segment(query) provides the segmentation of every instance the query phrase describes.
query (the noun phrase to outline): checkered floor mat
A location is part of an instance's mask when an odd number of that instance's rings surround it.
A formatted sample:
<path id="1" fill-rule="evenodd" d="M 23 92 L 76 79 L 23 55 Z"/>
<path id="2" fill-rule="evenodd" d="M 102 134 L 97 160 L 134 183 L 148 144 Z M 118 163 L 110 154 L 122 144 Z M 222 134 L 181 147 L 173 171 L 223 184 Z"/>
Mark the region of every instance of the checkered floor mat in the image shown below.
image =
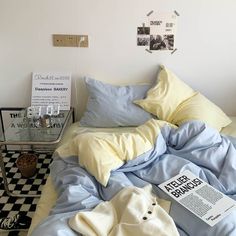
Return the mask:
<path id="1" fill-rule="evenodd" d="M 19 152 L 3 152 L 3 154 L 7 176 L 9 190 L 17 194 L 40 194 L 43 186 L 49 173 L 49 165 L 52 160 L 51 155 L 47 154 L 38 154 L 37 172 L 35 176 L 28 178 L 22 177 L 15 163 L 17 159 L 20 154 Z M 23 198 L 9 197 L 5 192 L 1 172 L 0 174 L 0 218 L 10 216 L 20 212 L 32 218 L 39 198 L 27 197 L 29 198 Z M 16 232 L 11 232 L 7 235 L 11 236 L 15 236 L 19 234 Z"/>

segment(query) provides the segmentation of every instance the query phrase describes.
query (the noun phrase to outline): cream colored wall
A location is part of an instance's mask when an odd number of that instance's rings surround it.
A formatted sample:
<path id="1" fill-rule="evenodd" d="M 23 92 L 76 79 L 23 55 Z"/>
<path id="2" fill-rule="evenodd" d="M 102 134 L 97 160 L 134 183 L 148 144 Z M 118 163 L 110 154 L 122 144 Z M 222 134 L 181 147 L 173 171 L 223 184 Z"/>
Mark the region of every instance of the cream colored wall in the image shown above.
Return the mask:
<path id="1" fill-rule="evenodd" d="M 86 94 L 82 80 L 83 75 L 89 75 L 97 79 L 112 83 L 132 83 L 155 80 L 157 65 L 161 63 L 168 66 L 187 83 L 207 96 L 229 114 L 236 115 L 236 107 L 234 103 L 236 99 L 236 68 L 234 64 L 236 60 L 236 35 L 235 31 L 236 13 L 236 0 L 190 0 L 108 0 L 0 0 L 0 106 L 26 106 L 30 104 L 31 86 L 31 72 L 47 72 L 62 71 L 71 72 L 73 80 L 72 105 L 78 107 L 80 117 L 85 105 Z M 146 21 L 145 15 L 151 10 L 158 11 L 168 11 L 177 10 L 180 14 L 176 41 L 178 50 L 172 55 L 168 52 L 154 52 L 150 55 L 141 47 L 136 47 L 136 27 Z M 53 47 L 51 37 L 53 33 L 72 34 L 89 34 L 89 48 L 59 48 Z M 75 98 L 75 91 L 74 86 L 76 80 L 79 85 L 78 105 Z"/>

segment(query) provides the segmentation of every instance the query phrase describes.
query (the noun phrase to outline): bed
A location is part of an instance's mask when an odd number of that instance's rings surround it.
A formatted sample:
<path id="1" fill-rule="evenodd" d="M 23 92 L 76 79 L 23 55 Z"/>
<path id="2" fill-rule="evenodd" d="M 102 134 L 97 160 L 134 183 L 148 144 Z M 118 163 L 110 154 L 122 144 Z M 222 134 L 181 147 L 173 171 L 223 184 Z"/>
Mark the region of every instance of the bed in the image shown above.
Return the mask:
<path id="1" fill-rule="evenodd" d="M 90 79 L 86 80 L 91 99 L 88 103 L 87 109 L 81 120 L 70 127 L 65 134 L 59 147 L 55 153 L 50 175 L 43 189 L 28 235 L 36 236 L 41 235 L 80 235 L 79 232 L 87 232 L 87 235 L 135 235 L 137 228 L 132 228 L 132 234 L 116 223 L 116 231 L 109 229 L 105 233 L 95 223 L 104 218 L 94 218 L 94 224 L 88 224 L 87 212 L 91 212 L 106 201 L 110 203 L 122 190 L 133 187 L 142 189 L 151 184 L 153 193 L 159 197 L 158 204 L 165 209 L 165 213 L 162 212 L 161 223 L 162 227 L 153 225 L 153 232 L 162 232 L 162 235 L 217 235 L 236 235 L 236 211 L 228 216 L 214 227 L 210 227 L 173 201 L 156 187 L 156 186 L 186 169 L 191 171 L 216 188 L 236 200 L 236 186 L 232 181 L 236 176 L 236 138 L 236 117 L 228 117 L 217 107 L 199 93 L 193 90 L 181 81 L 170 71 L 163 66 L 158 76 L 157 85 L 143 85 L 138 88 L 134 87 L 119 91 L 122 98 L 126 98 L 127 91 L 133 95 L 128 99 L 139 106 L 128 107 L 119 100 L 118 108 L 105 103 L 114 102 L 115 91 L 109 86 L 106 95 L 110 92 L 112 96 L 103 98 L 94 105 L 94 97 L 98 98 L 98 88 L 104 90 L 104 84 Z M 155 235 L 150 231 L 145 231 L 145 227 L 150 227 L 145 215 L 142 222 L 138 221 L 138 225 L 143 229 L 138 228 L 139 235 Z M 116 157 L 109 162 L 114 153 L 119 153 L 120 159 Z M 100 164 L 104 159 L 109 163 L 108 167 Z M 85 214 L 82 219 L 77 217 L 79 212 Z M 179 87 L 178 97 L 176 93 L 177 87 Z M 165 96 L 160 92 L 165 90 Z M 86 224 L 81 224 L 87 219 Z M 78 160 L 82 168 L 78 166 Z M 128 113 L 130 117 L 125 117 Z"/>

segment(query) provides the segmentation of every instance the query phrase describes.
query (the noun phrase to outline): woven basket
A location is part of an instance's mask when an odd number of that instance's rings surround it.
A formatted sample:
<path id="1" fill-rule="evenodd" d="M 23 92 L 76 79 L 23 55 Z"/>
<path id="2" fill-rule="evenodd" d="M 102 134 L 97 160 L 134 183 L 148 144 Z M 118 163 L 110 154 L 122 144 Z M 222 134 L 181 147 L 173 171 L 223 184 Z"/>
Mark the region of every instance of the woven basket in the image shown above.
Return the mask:
<path id="1" fill-rule="evenodd" d="M 38 157 L 35 154 L 25 153 L 21 155 L 17 158 L 16 164 L 22 175 L 23 176 L 28 178 L 34 176 L 36 172 L 37 168 L 36 169 Z"/>

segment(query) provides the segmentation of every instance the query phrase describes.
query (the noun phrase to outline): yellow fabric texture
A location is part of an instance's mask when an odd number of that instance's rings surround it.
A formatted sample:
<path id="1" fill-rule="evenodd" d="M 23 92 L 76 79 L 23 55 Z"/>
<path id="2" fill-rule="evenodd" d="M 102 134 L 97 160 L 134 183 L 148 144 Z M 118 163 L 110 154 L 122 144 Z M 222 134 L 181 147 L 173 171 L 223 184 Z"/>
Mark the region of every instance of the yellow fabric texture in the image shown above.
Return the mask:
<path id="1" fill-rule="evenodd" d="M 199 93 L 197 93 L 197 94 L 186 100 L 178 106 L 174 113 L 172 115 L 171 119 L 171 123 L 175 124 L 180 125 L 189 120 L 202 120 L 208 124 L 212 127 L 220 131 L 222 127 L 224 127 L 231 123 L 231 121 L 220 108 L 207 99 L 206 97 Z"/>
<path id="2" fill-rule="evenodd" d="M 123 189 L 109 201 L 101 203 L 91 211 L 81 212 L 77 213 L 74 217 L 70 218 L 69 223 L 70 227 L 77 232 L 87 236 L 151 236 L 155 235 L 164 236 L 174 236 L 179 235 L 173 220 L 160 205 L 158 200 L 151 192 L 151 184 L 142 189 L 135 187 L 127 187 Z"/>
<path id="3" fill-rule="evenodd" d="M 96 132 L 87 132 L 79 134 L 75 137 L 69 142 L 57 149 L 57 151 L 61 157 L 76 155 L 79 157 L 79 164 L 83 167 L 91 174 L 96 178 L 98 182 L 105 186 L 107 185 L 110 175 L 111 171 L 118 168 L 123 165 L 126 161 L 132 160 L 142 154 L 152 149 L 159 133 L 161 128 L 168 123 L 164 121 L 152 119 L 142 125 L 136 128 L 131 132 L 118 133 Z"/>
<path id="4" fill-rule="evenodd" d="M 148 91 L 146 98 L 142 100 L 137 100 L 133 102 L 140 106 L 145 110 L 155 115 L 162 120 L 169 121 L 172 114 L 175 110 L 177 106 L 185 100 L 194 95 L 195 91 L 182 81 L 173 73 L 163 66 L 157 78 L 157 85 L 152 88 Z"/>
<path id="5" fill-rule="evenodd" d="M 198 92 L 196 92 L 187 85 L 182 81 L 168 69 L 162 66 L 162 68 L 158 76 L 157 85 L 149 90 L 145 99 L 141 100 L 134 101 L 134 103 L 139 105 L 145 110 L 155 115 L 160 119 L 167 121 L 173 124 L 178 125 L 190 120 L 198 120 L 202 121 L 215 128 L 219 131 L 224 127 L 225 127 L 232 122 L 227 116 L 221 109 Z"/>

